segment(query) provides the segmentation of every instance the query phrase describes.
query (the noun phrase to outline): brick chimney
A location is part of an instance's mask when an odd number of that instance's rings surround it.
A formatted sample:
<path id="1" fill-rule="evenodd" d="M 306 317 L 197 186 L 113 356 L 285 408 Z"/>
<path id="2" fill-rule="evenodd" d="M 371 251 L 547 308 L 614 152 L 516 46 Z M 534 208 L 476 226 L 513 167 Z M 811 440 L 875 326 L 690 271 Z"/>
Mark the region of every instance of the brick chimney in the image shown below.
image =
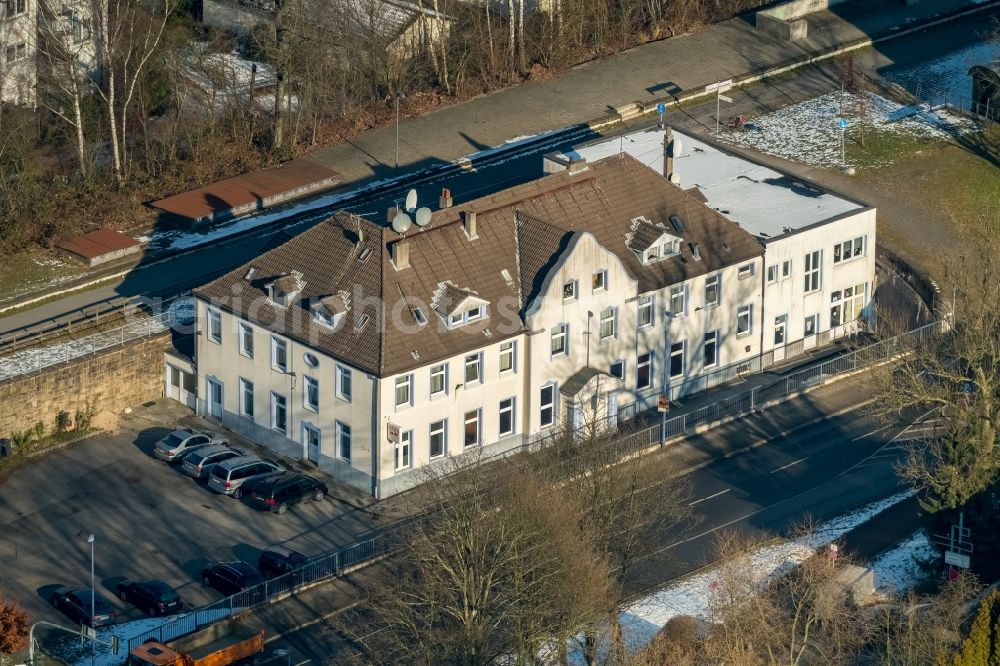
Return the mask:
<path id="1" fill-rule="evenodd" d="M 439 201 L 439 208 L 444 209 L 452 207 L 453 201 L 451 193 L 449 188 L 442 188 L 442 190 Z"/>
<path id="2" fill-rule="evenodd" d="M 409 255 L 409 243 L 401 240 L 392 244 L 391 249 L 391 258 L 396 270 L 401 270 L 410 266 Z"/>

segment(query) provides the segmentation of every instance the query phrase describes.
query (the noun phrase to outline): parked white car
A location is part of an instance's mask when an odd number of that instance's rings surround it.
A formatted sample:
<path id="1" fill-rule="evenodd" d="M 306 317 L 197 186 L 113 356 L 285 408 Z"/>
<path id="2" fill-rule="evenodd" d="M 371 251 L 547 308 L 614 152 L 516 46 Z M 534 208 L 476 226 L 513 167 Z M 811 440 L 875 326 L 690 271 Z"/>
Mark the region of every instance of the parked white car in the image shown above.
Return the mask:
<path id="1" fill-rule="evenodd" d="M 212 444 L 228 444 L 228 439 L 210 432 L 185 429 L 187 430 L 176 430 L 154 444 L 153 452 L 155 457 L 170 463 L 180 462 L 184 455 L 195 449 Z"/>

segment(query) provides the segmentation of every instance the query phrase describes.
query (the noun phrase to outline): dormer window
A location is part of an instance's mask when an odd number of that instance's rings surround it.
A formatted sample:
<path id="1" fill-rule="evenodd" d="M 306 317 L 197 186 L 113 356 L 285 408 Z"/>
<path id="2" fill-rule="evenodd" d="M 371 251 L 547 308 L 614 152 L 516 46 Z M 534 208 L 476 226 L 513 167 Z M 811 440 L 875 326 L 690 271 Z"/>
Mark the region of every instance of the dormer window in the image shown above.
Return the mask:
<path id="1" fill-rule="evenodd" d="M 626 235 L 626 244 L 644 264 L 648 264 L 679 255 L 682 239 L 674 234 L 665 227 L 651 222 L 644 218 L 635 218 L 630 230 Z"/>
<path id="2" fill-rule="evenodd" d="M 650 263 L 659 259 L 660 256 L 659 251 L 659 247 L 653 247 L 646 251 L 644 258 L 645 263 Z"/>
<path id="3" fill-rule="evenodd" d="M 347 292 L 340 292 L 336 294 L 322 298 L 312 303 L 311 310 L 313 320 L 320 325 L 334 329 L 338 328 L 345 318 L 350 308 L 350 294 Z"/>
<path id="4" fill-rule="evenodd" d="M 479 319 L 482 315 L 482 308 L 478 307 L 473 307 L 466 311 L 465 316 L 466 321 L 469 322 Z"/>
<path id="5" fill-rule="evenodd" d="M 268 292 L 269 299 L 276 305 L 282 307 L 286 307 L 298 297 L 304 287 L 305 283 L 302 279 L 303 275 L 297 271 L 293 271 L 284 275 L 265 285 Z"/>
<path id="6" fill-rule="evenodd" d="M 473 291 L 459 288 L 449 282 L 439 284 L 434 294 L 431 305 L 432 309 L 443 319 L 450 330 L 487 317 L 489 313 L 489 303 L 480 297 Z"/>

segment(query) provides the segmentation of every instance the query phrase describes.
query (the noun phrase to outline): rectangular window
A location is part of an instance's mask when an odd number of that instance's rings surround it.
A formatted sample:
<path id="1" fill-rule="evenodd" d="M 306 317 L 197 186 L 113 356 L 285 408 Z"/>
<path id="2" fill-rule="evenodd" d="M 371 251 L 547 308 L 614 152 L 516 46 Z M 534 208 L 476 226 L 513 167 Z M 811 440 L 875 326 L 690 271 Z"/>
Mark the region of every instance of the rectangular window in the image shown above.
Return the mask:
<path id="1" fill-rule="evenodd" d="M 287 402 L 286 397 L 280 394 L 271 392 L 271 428 L 279 432 L 287 433 Z"/>
<path id="2" fill-rule="evenodd" d="M 464 446 L 467 447 L 478 445 L 481 443 L 481 431 L 480 427 L 481 417 L 481 410 L 477 409 L 465 413 L 464 420 Z"/>
<path id="3" fill-rule="evenodd" d="M 616 308 L 610 307 L 601 312 L 600 318 L 599 335 L 601 340 L 609 339 L 614 337 L 616 333 Z"/>
<path id="4" fill-rule="evenodd" d="M 866 237 L 862 236 L 835 245 L 833 251 L 834 251 L 833 262 L 835 264 L 852 259 L 852 258 L 863 255 Z"/>
<path id="5" fill-rule="evenodd" d="M 571 280 L 563 284 L 563 300 L 574 300 L 577 296 L 577 280 Z"/>
<path id="6" fill-rule="evenodd" d="M 315 378 L 304 374 L 303 379 L 303 407 L 314 412 L 318 412 L 319 408 L 319 381 Z"/>
<path id="7" fill-rule="evenodd" d="M 246 379 L 240 378 L 240 411 L 241 415 L 248 417 L 252 419 L 254 415 L 254 384 Z"/>
<path id="8" fill-rule="evenodd" d="M 753 276 L 754 266 L 751 262 L 743 265 L 738 268 L 738 279 L 745 279 L 749 278 Z"/>
<path id="9" fill-rule="evenodd" d="M 678 286 L 670 288 L 670 312 L 674 315 L 682 315 L 685 313 L 686 289 L 684 286 Z"/>
<path id="10" fill-rule="evenodd" d="M 551 338 L 551 355 L 554 356 L 566 354 L 568 349 L 567 342 L 567 336 L 568 324 L 558 324 L 552 329 Z"/>
<path id="11" fill-rule="evenodd" d="M 804 288 L 805 292 L 811 292 L 821 289 L 821 264 L 822 254 L 820 250 L 816 250 L 805 255 L 805 269 Z"/>
<path id="12" fill-rule="evenodd" d="M 607 287 L 607 270 L 601 270 L 594 273 L 592 277 L 592 290 L 595 292 L 604 291 Z"/>
<path id="13" fill-rule="evenodd" d="M 272 369 L 282 372 L 287 372 L 287 342 L 275 336 L 271 336 L 271 363 Z"/>
<path id="14" fill-rule="evenodd" d="M 395 405 L 397 408 L 411 405 L 411 392 L 412 374 L 395 378 Z"/>
<path id="15" fill-rule="evenodd" d="M 653 296 L 643 296 L 638 299 L 638 304 L 637 308 L 638 312 L 638 327 L 642 328 L 653 324 Z"/>
<path id="16" fill-rule="evenodd" d="M 752 304 L 745 305 L 742 305 L 737 308 L 737 315 L 736 330 L 737 336 L 742 336 L 750 334 L 752 331 Z"/>
<path id="17" fill-rule="evenodd" d="M 616 360 L 610 364 L 609 369 L 609 375 L 610 375 L 619 379 L 624 379 L 625 373 L 625 360 Z"/>
<path id="18" fill-rule="evenodd" d="M 852 287 L 848 287 L 843 290 L 838 290 L 831 293 L 831 305 L 830 326 L 833 327 L 853 321 L 861 315 L 864 305 L 864 296 L 866 289 L 866 283 L 862 283 Z"/>
<path id="19" fill-rule="evenodd" d="M 515 422 L 514 399 L 515 398 L 511 397 L 500 401 L 499 406 L 499 436 L 501 437 L 513 434 L 515 431 Z"/>
<path id="20" fill-rule="evenodd" d="M 540 387 L 540 427 L 544 428 L 554 425 L 555 408 L 556 386 L 553 382 Z"/>
<path id="21" fill-rule="evenodd" d="M 478 383 L 482 381 L 482 369 L 481 367 L 482 355 L 479 353 L 467 355 L 465 358 L 465 384 Z"/>
<path id="22" fill-rule="evenodd" d="M 430 374 L 430 396 L 445 394 L 447 385 L 447 364 L 440 364 L 431 367 Z"/>
<path id="23" fill-rule="evenodd" d="M 446 450 L 447 428 L 447 419 L 430 423 L 429 442 L 429 457 L 432 459 L 443 456 Z"/>
<path id="24" fill-rule="evenodd" d="M 766 271 L 766 281 L 770 284 L 778 282 L 778 264 L 767 266 Z"/>
<path id="25" fill-rule="evenodd" d="M 782 271 L 781 275 L 782 279 L 790 278 L 792 271 L 792 260 L 789 259 L 782 262 Z"/>
<path id="26" fill-rule="evenodd" d="M 410 467 L 412 439 L 412 430 L 408 430 L 400 433 L 400 437 L 395 446 L 395 470 L 398 471 Z"/>
<path id="27" fill-rule="evenodd" d="M 336 454 L 339 459 L 350 462 L 351 458 L 351 427 L 339 420 L 335 422 L 336 444 Z"/>
<path id="28" fill-rule="evenodd" d="M 705 288 L 705 305 L 706 307 L 719 305 L 720 300 L 720 281 L 721 279 L 719 275 L 714 275 L 706 277 Z"/>
<path id="29" fill-rule="evenodd" d="M 337 365 L 336 368 L 336 391 L 337 397 L 349 403 L 352 398 L 352 373 L 350 369 Z"/>
<path id="30" fill-rule="evenodd" d="M 640 389 L 651 387 L 652 375 L 652 352 L 648 352 L 637 356 L 637 388 Z"/>
<path id="31" fill-rule="evenodd" d="M 805 318 L 804 323 L 804 336 L 808 337 L 816 334 L 818 326 L 818 314 L 814 314 Z"/>
<path id="32" fill-rule="evenodd" d="M 208 332 L 208 337 L 211 341 L 222 344 L 222 333 L 221 312 L 209 309 L 207 310 Z"/>
<path id="33" fill-rule="evenodd" d="M 684 357 L 685 345 L 683 341 L 671 343 L 670 354 L 670 361 L 669 372 L 671 378 L 683 376 L 684 372 Z"/>
<path id="34" fill-rule="evenodd" d="M 704 359 L 704 367 L 708 368 L 717 365 L 718 361 L 718 353 L 719 331 L 713 331 L 705 334 L 703 343 Z"/>
<path id="35" fill-rule="evenodd" d="M 774 327 L 774 345 L 781 345 L 785 344 L 786 338 L 787 315 L 781 315 L 775 318 Z"/>
<path id="36" fill-rule="evenodd" d="M 465 318 L 467 322 L 474 321 L 478 319 L 482 316 L 482 307 L 473 307 L 468 310 L 465 314 Z"/>
<path id="37" fill-rule="evenodd" d="M 515 371 L 516 355 L 516 341 L 509 341 L 501 344 L 500 349 L 500 374 Z"/>
<path id="38" fill-rule="evenodd" d="M 239 324 L 240 337 L 239 350 L 242 355 L 252 359 L 254 355 L 254 344 L 253 329 L 248 324 Z"/>

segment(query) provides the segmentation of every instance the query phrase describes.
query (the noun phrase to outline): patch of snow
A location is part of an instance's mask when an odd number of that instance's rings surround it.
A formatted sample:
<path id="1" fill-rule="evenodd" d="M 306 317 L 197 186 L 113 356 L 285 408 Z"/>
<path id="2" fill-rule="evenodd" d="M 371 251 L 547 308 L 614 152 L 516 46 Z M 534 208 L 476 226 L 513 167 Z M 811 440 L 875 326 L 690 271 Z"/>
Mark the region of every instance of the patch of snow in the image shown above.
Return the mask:
<path id="1" fill-rule="evenodd" d="M 135 236 L 134 239 L 142 244 L 148 244 L 151 240 L 149 235 L 143 234 L 144 235 Z"/>
<path id="2" fill-rule="evenodd" d="M 888 592 L 905 593 L 919 583 L 922 575 L 918 562 L 939 557 L 938 553 L 931 545 L 925 530 L 918 530 L 900 543 L 876 557 L 868 566 L 874 571 L 875 584 L 881 590 Z"/>
<path id="3" fill-rule="evenodd" d="M 67 264 L 63 261 L 58 259 L 38 259 L 36 258 L 31 261 L 37 265 L 47 267 L 57 267 L 64 266 Z"/>
<path id="4" fill-rule="evenodd" d="M 620 615 L 623 637 L 626 647 L 633 652 L 643 648 L 670 619 L 679 615 L 689 615 L 704 620 L 709 618 L 711 597 L 721 571 L 716 568 L 684 578 L 648 595 L 625 608 Z M 799 564 L 823 547 L 890 507 L 913 495 L 913 491 L 907 490 L 822 523 L 805 537 L 759 548 L 750 557 L 750 570 L 754 572 L 761 586 L 771 578 Z M 582 666 L 585 662 L 581 639 L 571 646 L 571 663 Z"/>
<path id="5" fill-rule="evenodd" d="M 828 167 L 841 165 L 841 131 L 838 126 L 838 119 L 843 117 L 849 122 L 845 131 L 853 137 L 861 131 L 871 131 L 932 140 L 944 140 L 976 129 L 976 125 L 969 120 L 945 109 L 932 109 L 926 105 L 917 107 L 902 105 L 872 93 L 833 92 L 751 119 L 744 130 L 726 130 L 718 138 L 733 144 L 809 165 Z M 849 147 L 845 157 L 850 165 L 852 151 Z M 869 167 L 886 166 L 889 162 L 865 165 Z"/>

